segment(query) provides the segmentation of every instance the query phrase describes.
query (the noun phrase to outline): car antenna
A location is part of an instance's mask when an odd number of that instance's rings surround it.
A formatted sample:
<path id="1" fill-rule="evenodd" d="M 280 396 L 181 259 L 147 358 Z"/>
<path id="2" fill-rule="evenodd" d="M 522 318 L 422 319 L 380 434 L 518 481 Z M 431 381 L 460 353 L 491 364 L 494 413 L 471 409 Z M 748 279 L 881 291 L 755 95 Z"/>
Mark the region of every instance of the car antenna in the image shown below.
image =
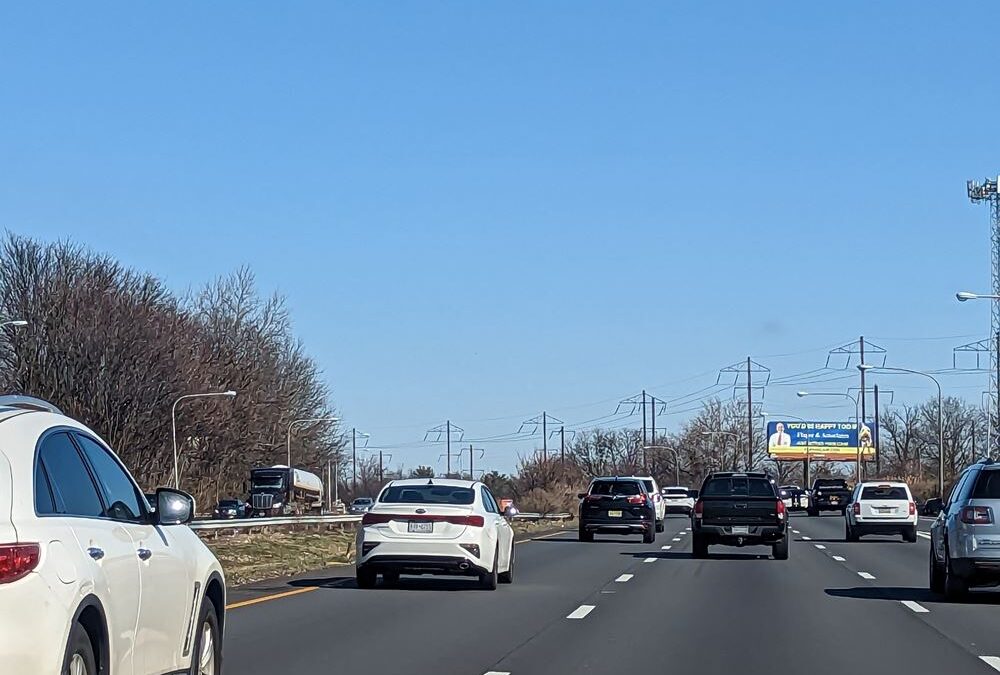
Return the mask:
<path id="1" fill-rule="evenodd" d="M 429 478 L 428 481 L 428 485 L 434 485 L 433 482 L 433 478 Z"/>

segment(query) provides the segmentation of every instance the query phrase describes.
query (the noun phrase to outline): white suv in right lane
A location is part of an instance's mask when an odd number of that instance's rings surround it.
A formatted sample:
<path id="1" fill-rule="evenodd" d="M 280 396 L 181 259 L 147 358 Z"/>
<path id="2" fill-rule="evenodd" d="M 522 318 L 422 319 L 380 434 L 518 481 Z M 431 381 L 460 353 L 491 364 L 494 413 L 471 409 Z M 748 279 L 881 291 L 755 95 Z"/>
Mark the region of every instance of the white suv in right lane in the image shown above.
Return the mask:
<path id="1" fill-rule="evenodd" d="M 695 503 L 695 499 L 691 496 L 691 492 L 687 487 L 664 487 L 661 491 L 666 514 L 675 513 L 680 513 L 690 516 L 693 511 Z"/>
<path id="2" fill-rule="evenodd" d="M 917 542 L 917 533 L 918 516 L 914 499 L 907 484 L 902 482 L 865 482 L 856 486 L 845 513 L 847 541 L 858 541 L 859 537 L 870 534 L 883 535 L 901 534 L 904 540 L 911 543 Z"/>

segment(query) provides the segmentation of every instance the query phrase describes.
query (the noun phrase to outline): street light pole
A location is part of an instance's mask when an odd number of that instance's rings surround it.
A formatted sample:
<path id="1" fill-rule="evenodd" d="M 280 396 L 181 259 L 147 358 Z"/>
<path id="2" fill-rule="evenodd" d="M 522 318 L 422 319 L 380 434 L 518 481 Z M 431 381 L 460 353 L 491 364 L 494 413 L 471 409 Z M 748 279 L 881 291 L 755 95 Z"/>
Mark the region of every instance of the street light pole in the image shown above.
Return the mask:
<path id="1" fill-rule="evenodd" d="M 293 427 L 300 424 L 313 423 L 335 422 L 340 421 L 339 418 L 333 417 L 322 417 L 320 418 L 306 418 L 294 420 L 288 425 L 286 444 L 287 466 L 291 468 L 290 451 L 291 432 Z"/>
<path id="2" fill-rule="evenodd" d="M 675 462 L 675 480 L 674 484 L 679 486 L 679 455 L 678 450 L 672 447 L 663 445 L 652 444 L 643 446 L 644 455 L 646 450 L 661 449 L 670 451 L 674 454 Z"/>
<path id="3" fill-rule="evenodd" d="M 836 397 L 842 397 L 846 398 L 854 403 L 856 408 L 857 448 L 857 459 L 856 482 L 860 484 L 862 480 L 862 462 L 861 441 L 862 423 L 858 398 L 846 393 L 840 392 L 811 392 L 799 391 L 796 396 L 803 397 L 813 396 Z"/>
<path id="4" fill-rule="evenodd" d="M 179 403 L 184 400 L 194 398 L 221 396 L 235 397 L 237 392 L 233 390 L 229 390 L 222 392 L 212 392 L 183 395 L 176 399 L 172 407 L 172 431 L 173 449 L 174 471 L 174 485 L 175 489 L 180 489 L 179 480 L 179 470 L 176 419 L 176 410 Z"/>
<path id="5" fill-rule="evenodd" d="M 932 375 L 925 372 L 911 369 L 896 367 L 873 366 L 866 364 L 861 364 L 857 367 L 863 371 L 868 370 L 911 374 L 923 376 L 933 381 L 936 386 L 938 395 L 939 468 L 938 473 L 938 497 L 943 499 L 944 487 L 944 440 L 943 417 L 943 401 L 942 388 L 939 380 Z"/>

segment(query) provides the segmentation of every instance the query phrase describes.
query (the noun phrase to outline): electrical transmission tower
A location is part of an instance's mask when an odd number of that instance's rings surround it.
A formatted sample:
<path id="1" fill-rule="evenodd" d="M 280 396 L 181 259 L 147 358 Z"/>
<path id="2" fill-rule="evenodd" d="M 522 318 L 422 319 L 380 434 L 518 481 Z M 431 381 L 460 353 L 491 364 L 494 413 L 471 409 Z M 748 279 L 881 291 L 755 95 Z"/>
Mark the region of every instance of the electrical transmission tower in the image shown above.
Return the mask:
<path id="1" fill-rule="evenodd" d="M 424 440 L 429 441 L 433 438 L 433 442 L 441 442 L 443 437 L 446 444 L 446 477 L 451 477 L 451 460 L 452 458 L 451 443 L 453 435 L 458 435 L 457 441 L 461 442 L 464 437 L 465 430 L 455 425 L 448 420 L 444 423 L 426 431 Z"/>
<path id="2" fill-rule="evenodd" d="M 986 178 L 983 182 L 967 181 L 967 193 L 972 203 L 988 203 L 990 207 L 991 223 L 991 276 L 993 296 L 1000 296 L 1000 191 L 998 187 L 1000 176 L 996 179 Z M 994 377 L 990 376 L 990 430 L 994 449 L 1000 451 L 1000 391 L 995 387 L 1000 387 L 1000 382 L 994 383 Z M 992 299 L 991 324 L 991 343 L 995 341 L 998 345 L 990 350 L 991 358 L 991 373 L 1000 373 L 1000 309 L 1000 300 Z M 999 453 L 994 452 L 994 457 Z"/>
<path id="3" fill-rule="evenodd" d="M 553 423 L 557 425 L 564 425 L 564 422 L 550 415 L 543 411 L 542 414 L 521 423 L 518 434 L 527 433 L 532 434 L 536 434 L 540 425 L 542 432 L 543 448 L 542 450 L 545 461 L 548 461 L 548 439 L 549 435 L 548 428 L 548 423 Z M 525 431 L 526 426 L 530 431 Z"/>

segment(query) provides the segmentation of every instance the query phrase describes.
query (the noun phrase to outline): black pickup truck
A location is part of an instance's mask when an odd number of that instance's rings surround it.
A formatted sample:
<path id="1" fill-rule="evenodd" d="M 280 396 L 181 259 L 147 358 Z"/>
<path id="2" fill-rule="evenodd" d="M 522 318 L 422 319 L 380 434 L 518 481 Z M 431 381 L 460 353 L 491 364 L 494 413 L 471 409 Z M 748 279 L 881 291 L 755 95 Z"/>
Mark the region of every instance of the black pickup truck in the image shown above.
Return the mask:
<path id="1" fill-rule="evenodd" d="M 817 516 L 823 511 L 839 511 L 843 516 L 848 504 L 851 500 L 852 492 L 845 480 L 841 479 L 818 479 L 814 481 L 807 512 L 809 516 Z"/>
<path id="2" fill-rule="evenodd" d="M 703 483 L 692 517 L 692 541 L 694 558 L 706 558 L 709 545 L 745 546 L 750 545 L 770 545 L 775 559 L 784 560 L 788 558 L 787 515 L 785 505 L 778 495 L 775 485 L 765 473 L 718 472 L 709 475 Z"/>

